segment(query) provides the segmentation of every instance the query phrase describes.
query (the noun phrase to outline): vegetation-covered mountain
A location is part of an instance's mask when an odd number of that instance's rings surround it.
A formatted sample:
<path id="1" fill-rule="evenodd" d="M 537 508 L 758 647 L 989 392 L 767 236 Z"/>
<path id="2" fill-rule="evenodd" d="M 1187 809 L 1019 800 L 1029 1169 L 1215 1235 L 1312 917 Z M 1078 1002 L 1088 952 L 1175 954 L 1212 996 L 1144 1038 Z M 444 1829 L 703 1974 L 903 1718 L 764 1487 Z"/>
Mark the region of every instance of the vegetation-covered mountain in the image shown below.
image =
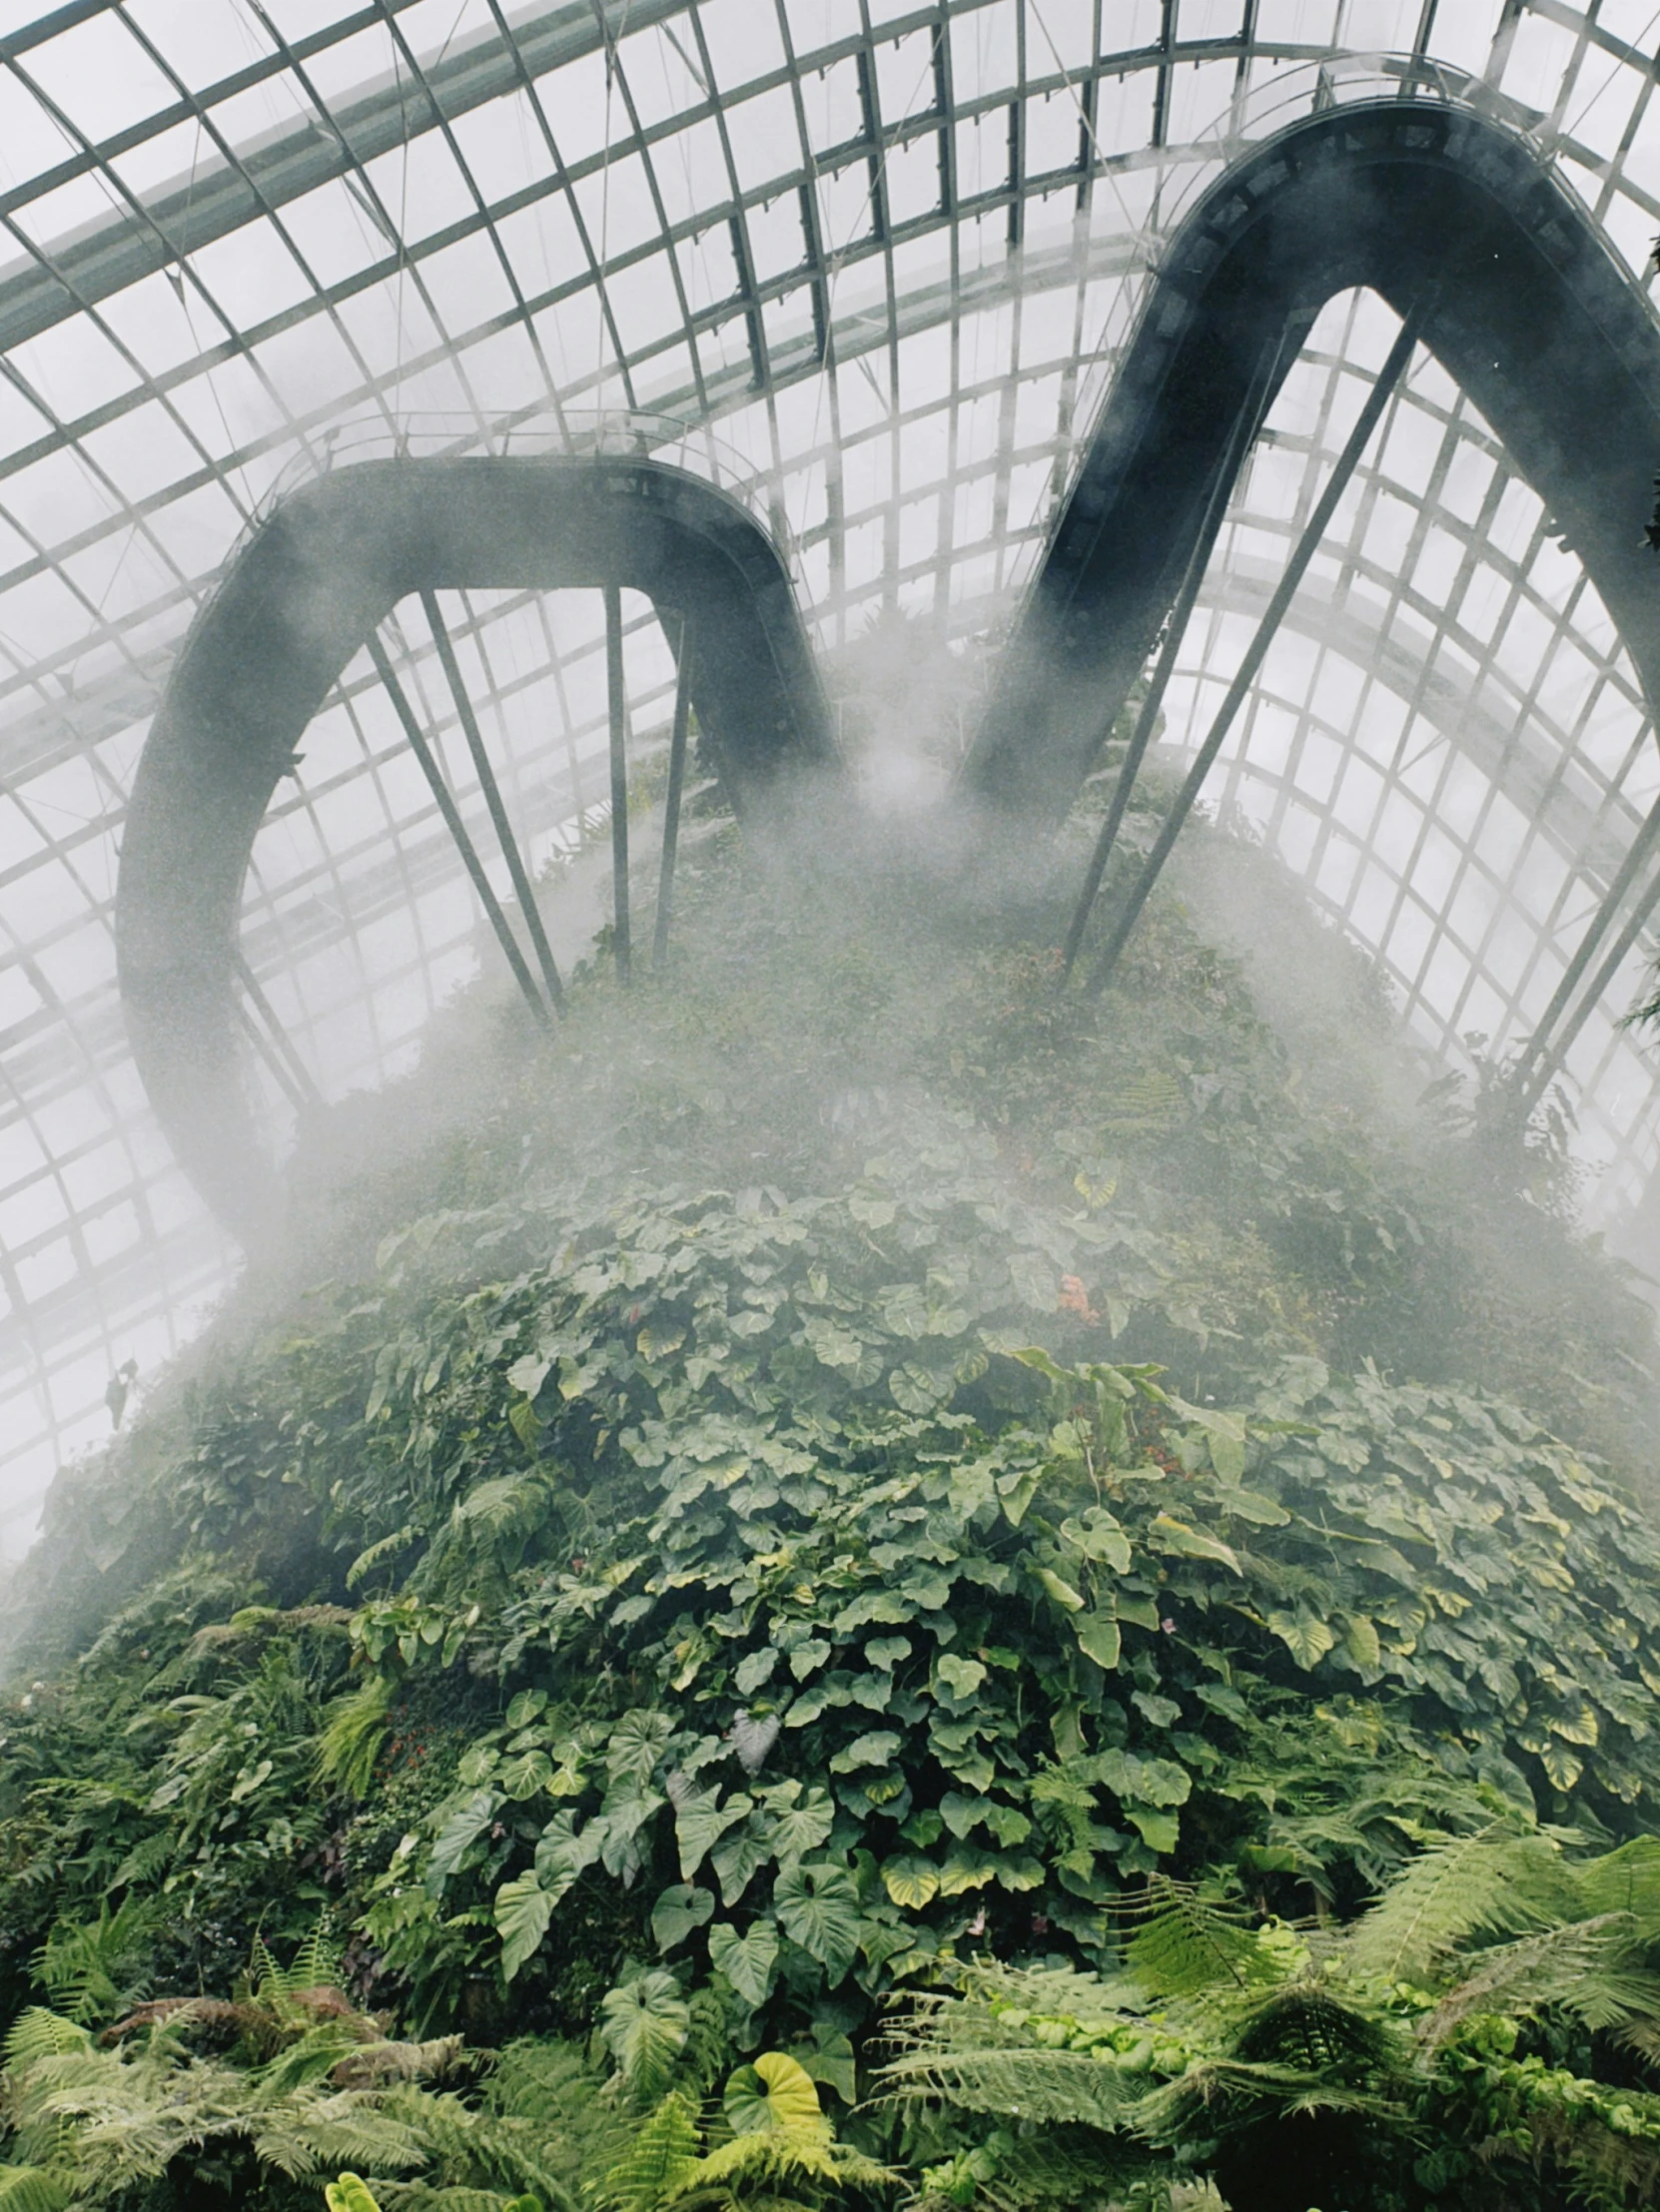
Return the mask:
<path id="1" fill-rule="evenodd" d="M 1574 1234 L 1559 1123 L 1510 1148 L 1404 1052 L 1374 982 L 1249 849 L 1204 832 L 1100 1004 L 1057 991 L 1050 888 L 991 883 L 937 851 L 747 855 L 716 816 L 692 843 L 671 970 L 621 994 L 596 959 L 550 1048 L 474 994 L 423 1076 L 310 1142 L 338 1162 L 293 1253 L 263 1270 L 105 1457 L 61 1478 L 43 1544 L 11 1590 L 10 1694 L 0 1712 L 1 2207 L 311 2205 L 344 2167 L 394 2207 L 824 2205 L 1200 2207 L 1337 2212 L 1648 2202 L 1660 2167 L 1660 1596 L 1653 1315 Z"/>

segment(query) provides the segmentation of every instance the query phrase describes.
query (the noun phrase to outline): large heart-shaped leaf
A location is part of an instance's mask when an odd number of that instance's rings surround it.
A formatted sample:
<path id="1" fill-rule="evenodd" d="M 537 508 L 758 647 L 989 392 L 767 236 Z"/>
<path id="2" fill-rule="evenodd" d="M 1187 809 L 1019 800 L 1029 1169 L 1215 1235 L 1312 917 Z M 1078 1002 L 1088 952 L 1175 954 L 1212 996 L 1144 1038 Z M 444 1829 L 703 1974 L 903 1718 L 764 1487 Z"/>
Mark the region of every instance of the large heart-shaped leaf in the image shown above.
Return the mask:
<path id="1" fill-rule="evenodd" d="M 940 1890 L 940 1870 L 931 1860 L 919 1854 L 908 1854 L 888 1860 L 881 1869 L 884 1885 L 892 1901 L 908 1909 L 919 1909 L 927 1905 Z"/>
<path id="2" fill-rule="evenodd" d="M 940 1893 L 945 1896 L 962 1894 L 982 1886 L 994 1877 L 999 1863 L 998 1854 L 990 1849 L 970 1843 L 960 1844 L 952 1851 L 940 1873 Z"/>
<path id="3" fill-rule="evenodd" d="M 934 1672 L 936 1685 L 944 1690 L 950 1699 L 959 1704 L 971 1701 L 987 1680 L 988 1670 L 982 1662 L 946 1653 L 936 1661 Z"/>
<path id="4" fill-rule="evenodd" d="M 1115 1516 L 1102 1506 L 1090 1506 L 1081 1517 L 1070 1518 L 1063 1522 L 1059 1532 L 1063 1541 L 1071 1545 L 1087 1559 L 1108 1566 L 1113 1573 L 1123 1575 L 1130 1571 L 1132 1556 L 1130 1540 Z"/>
<path id="5" fill-rule="evenodd" d="M 714 1843 L 731 1828 L 746 1818 L 750 1810 L 749 1798 L 738 1793 L 729 1794 L 725 1807 L 719 1806 L 720 1790 L 716 1787 L 686 1795 L 675 1805 L 675 1820 L 680 1868 L 683 1880 L 689 1882 Z"/>
<path id="6" fill-rule="evenodd" d="M 563 1896 L 579 1874 L 598 1859 L 606 1840 L 606 1825 L 601 1819 L 590 1819 L 578 1833 L 575 1814 L 567 1808 L 546 1825 L 536 1847 L 534 1863 L 538 1880 L 555 1901 Z"/>
<path id="7" fill-rule="evenodd" d="M 1558 1741 L 1553 1740 L 1547 1744 L 1542 1756 L 1542 1764 L 1553 1786 L 1564 1793 L 1571 1792 L 1582 1774 L 1584 1764 L 1577 1754 Z"/>
<path id="8" fill-rule="evenodd" d="M 545 1791 L 552 1778 L 552 1766 L 546 1752 L 539 1749 L 529 1749 L 505 1764 L 499 1774 L 500 1786 L 508 1798 L 521 1802 Z"/>
<path id="9" fill-rule="evenodd" d="M 1090 1763 L 1102 1783 L 1122 1799 L 1165 1808 L 1180 1807 L 1188 1802 L 1192 1793 L 1192 1778 L 1185 1768 L 1173 1761 L 1130 1754 L 1114 1749 Z"/>
<path id="10" fill-rule="evenodd" d="M 753 1776 L 760 1772 L 777 1741 L 781 1725 L 778 1715 L 753 1716 L 741 1710 L 734 1718 L 730 1732 L 732 1748 L 746 1774 Z"/>
<path id="11" fill-rule="evenodd" d="M 825 1966 L 832 1984 L 842 1978 L 855 1956 L 858 1939 L 857 1895 L 849 1871 L 829 1861 L 807 1861 L 782 1868 L 774 1885 L 774 1905 L 785 1932 Z"/>
<path id="12" fill-rule="evenodd" d="M 609 1791 L 590 1827 L 602 1830 L 601 1859 L 607 1871 L 630 1882 L 644 1860 L 639 1834 L 667 1801 L 661 1792 L 641 1788 L 631 1777 L 620 1790 Z"/>
<path id="13" fill-rule="evenodd" d="M 752 2064 L 738 2068 L 728 2081 L 723 2101 L 725 2118 L 735 2136 L 780 2132 L 820 2131 L 824 2125 L 816 2085 L 798 2061 L 782 2052 L 763 2052 Z"/>
<path id="14" fill-rule="evenodd" d="M 710 1965 L 718 1972 L 723 1973 L 746 2003 L 758 2008 L 770 1995 L 779 1949 L 778 1930 L 770 1920 L 757 1921 L 741 1938 L 729 1923 L 717 1923 L 709 1932 Z"/>
<path id="15" fill-rule="evenodd" d="M 1149 1807 L 1132 1805 L 1125 1808 L 1126 1815 L 1136 1828 L 1149 1847 L 1160 1854 L 1168 1854 L 1177 1848 L 1179 1837 L 1179 1819 L 1175 1813 L 1157 1810 Z"/>
<path id="16" fill-rule="evenodd" d="M 651 1922 L 653 1936 L 660 1951 L 671 1951 L 692 1932 L 710 1919 L 716 1902 L 710 1890 L 687 1883 L 679 1883 L 663 1889 L 653 1909 Z"/>
<path id="17" fill-rule="evenodd" d="M 734 1674 L 735 1685 L 741 1696 L 751 1696 L 769 1681 L 776 1668 L 781 1655 L 775 1647 L 769 1645 L 745 1656 L 739 1663 Z"/>
<path id="18" fill-rule="evenodd" d="M 662 1968 L 651 1968 L 637 1973 L 607 1993 L 601 2004 L 600 2031 L 626 2082 L 647 2096 L 656 2096 L 666 2084 L 674 2061 L 685 2044 L 691 2013 L 672 1974 Z"/>
<path id="19" fill-rule="evenodd" d="M 797 1803 L 785 1808 L 777 1815 L 769 1839 L 771 1846 L 780 1862 L 798 1859 L 819 1846 L 829 1838 L 836 1817 L 833 1804 L 826 1790 L 815 1786 Z"/>
<path id="20" fill-rule="evenodd" d="M 772 1856 L 772 1844 L 751 1826 L 723 1840 L 711 1853 L 711 1862 L 720 1884 L 722 1900 L 729 1908 L 739 1901 L 755 1871 Z"/>
<path id="21" fill-rule="evenodd" d="M 606 1746 L 605 1760 L 607 1773 L 613 1784 L 628 1778 L 642 1785 L 649 1782 L 672 1730 L 672 1723 L 665 1713 L 637 1709 L 624 1714 L 610 1732 Z"/>
<path id="22" fill-rule="evenodd" d="M 821 2019 L 814 2023 L 812 2043 L 798 2043 L 790 2053 L 817 2084 L 830 2086 L 851 2107 L 857 2100 L 857 2076 L 856 2057 L 851 2039 L 828 2021 Z"/>
<path id="23" fill-rule="evenodd" d="M 1117 1618 L 1109 1612 L 1098 1610 L 1078 1617 L 1075 1623 L 1075 1631 L 1080 1648 L 1098 1665 L 1110 1673 L 1118 1668 L 1122 1647 L 1122 1633 Z"/>
<path id="24" fill-rule="evenodd" d="M 945 1828 L 957 1839 L 965 1838 L 983 1821 L 992 1809 L 993 1801 L 980 1794 L 968 1795 L 953 1791 L 946 1793 L 940 1802 L 939 1814 Z"/>
<path id="25" fill-rule="evenodd" d="M 829 1760 L 830 1772 L 838 1774 L 850 1774 L 863 1767 L 887 1768 L 899 1750 L 902 1740 L 896 1732 L 880 1731 L 863 1735 Z"/>
<path id="26" fill-rule="evenodd" d="M 1362 1671 L 1370 1671 L 1379 1665 L 1381 1653 L 1380 1642 L 1375 1624 L 1367 1615 L 1349 1615 L 1343 1625 L 1343 1643 L 1347 1654 Z"/>
<path id="27" fill-rule="evenodd" d="M 1053 1570 L 1040 1567 L 1037 1571 L 1037 1578 L 1052 1599 L 1068 1612 L 1077 1613 L 1084 1610 L 1086 1600 L 1076 1588 Z"/>
<path id="28" fill-rule="evenodd" d="M 427 1886 L 438 1890 L 446 1878 L 457 1870 L 463 1857 L 493 1820 L 502 1802 L 499 1792 L 478 1788 L 447 1811 L 438 1828 L 428 1867 Z"/>
<path id="29" fill-rule="evenodd" d="M 546 1934 L 556 1901 L 553 1894 L 542 1887 L 533 1871 L 511 1879 L 495 1891 L 494 1921 L 502 1942 L 502 1966 L 504 1978 L 509 1982 L 540 1946 Z"/>
<path id="30" fill-rule="evenodd" d="M 1155 1516 L 1149 1527 L 1149 1536 L 1159 1550 L 1169 1554 L 1213 1561 L 1226 1566 L 1237 1575 L 1243 1572 L 1237 1555 L 1228 1545 L 1167 1513 L 1161 1513 Z"/>
<path id="31" fill-rule="evenodd" d="M 1300 1667 L 1310 1671 L 1336 1644 L 1336 1633 L 1326 1622 L 1303 1608 L 1292 1614 L 1281 1611 L 1270 1612 L 1265 1620 L 1267 1628 L 1282 1641 Z"/>

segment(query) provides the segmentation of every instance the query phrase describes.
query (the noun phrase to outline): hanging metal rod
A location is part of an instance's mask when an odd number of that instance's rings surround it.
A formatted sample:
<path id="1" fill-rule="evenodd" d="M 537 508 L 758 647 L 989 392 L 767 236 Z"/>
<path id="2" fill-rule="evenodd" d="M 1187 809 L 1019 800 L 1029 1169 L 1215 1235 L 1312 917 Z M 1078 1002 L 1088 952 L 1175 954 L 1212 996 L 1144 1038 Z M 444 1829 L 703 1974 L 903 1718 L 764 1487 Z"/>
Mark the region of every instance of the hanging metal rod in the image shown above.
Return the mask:
<path id="1" fill-rule="evenodd" d="M 692 662 L 694 634 L 691 618 L 683 614 L 679 621 L 676 644 L 677 672 L 662 837 L 659 883 L 654 926 L 652 965 L 655 971 L 665 964 L 671 923 L 678 836 L 689 729 Z"/>
<path id="2" fill-rule="evenodd" d="M 1099 995 L 1106 987 L 1250 687 L 1353 472 L 1411 359 L 1430 299 L 1424 294 L 1411 308 L 1306 523 L 1206 738 L 1089 982 L 1090 995 Z"/>
<path id="3" fill-rule="evenodd" d="M 1233 488 L 1247 449 L 1259 430 L 1284 345 L 1283 338 L 1251 384 L 1223 453 L 1207 499 L 1204 519 L 1168 622 L 1157 665 L 1133 728 L 1064 946 L 1061 983 L 1069 982 L 1161 708 Z"/>
<path id="4" fill-rule="evenodd" d="M 264 1025 L 264 1031 L 243 1009 L 245 1024 L 266 1057 L 282 1087 L 297 1106 L 323 1104 L 321 1092 L 239 946 L 233 951 L 233 964 L 242 988 Z"/>
<path id="5" fill-rule="evenodd" d="M 522 859 L 484 745 L 456 657 L 433 590 L 424 587 L 418 596 L 437 651 L 487 808 L 533 947 L 550 1003 L 556 1008 L 562 1005 L 562 986 L 540 915 L 534 889 Z"/>
<path id="6" fill-rule="evenodd" d="M 1587 926 L 1545 1010 L 1516 1063 L 1512 1075 L 1517 1101 L 1542 1094 L 1543 1085 L 1531 1090 L 1534 1066 L 1551 1053 L 1551 1035 L 1648 857 L 1660 832 L 1660 801 L 1656 802 L 1639 828 L 1594 917 Z"/>
<path id="7" fill-rule="evenodd" d="M 609 737 L 614 927 L 613 936 L 618 980 L 626 984 L 631 979 L 627 775 L 625 736 L 625 699 L 619 586 L 607 585 L 603 588 Z"/>
<path id="8" fill-rule="evenodd" d="M 436 758 L 379 637 L 370 637 L 368 651 L 423 773 L 433 797 L 528 1007 L 540 1026 L 550 1030 L 553 1018 L 535 983 L 445 783 Z"/>
<path id="9" fill-rule="evenodd" d="M 300 1090 L 288 1065 L 246 1002 L 240 999 L 236 1006 L 236 1018 L 246 1036 L 269 1071 L 278 1088 L 297 1112 L 303 1112 L 310 1102 Z"/>
<path id="10" fill-rule="evenodd" d="M 1535 1058 L 1531 1073 L 1520 1085 L 1517 1097 L 1517 1117 L 1523 1124 L 1535 1108 L 1593 1011 L 1601 1004 L 1650 916 L 1660 904 L 1660 872 L 1657 872 L 1615 939 L 1604 961 L 1561 1030 Z"/>

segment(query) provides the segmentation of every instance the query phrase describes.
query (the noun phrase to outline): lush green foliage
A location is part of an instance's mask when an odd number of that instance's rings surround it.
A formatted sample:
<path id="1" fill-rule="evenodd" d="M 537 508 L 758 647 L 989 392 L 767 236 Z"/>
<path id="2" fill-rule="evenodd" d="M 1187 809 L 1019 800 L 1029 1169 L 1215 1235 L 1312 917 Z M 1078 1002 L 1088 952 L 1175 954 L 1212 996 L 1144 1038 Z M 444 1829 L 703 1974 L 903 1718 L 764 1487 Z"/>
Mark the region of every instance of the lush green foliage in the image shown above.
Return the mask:
<path id="1" fill-rule="evenodd" d="M 13 2021 L 0 2192 L 36 2212 L 82 2200 L 313 2202 L 327 2170 L 361 2167 L 384 2206 L 750 2204 L 866 2199 L 901 2165 L 926 2201 L 1172 2203 L 1217 2162 L 1236 2205 L 1303 2207 L 1293 2151 L 1333 2113 L 1348 2212 L 1424 2207 L 1502 2173 L 1509 2203 L 1548 2205 L 1572 2173 L 1616 2204 L 1646 2171 L 1650 1831 L 1660 1832 L 1660 1549 L 1631 1493 L 1653 1439 L 1650 1320 L 1561 1224 L 1561 1159 L 1548 1142 L 1501 1158 L 1443 1115 L 1414 1113 L 1369 987 L 1302 921 L 1304 973 L 1329 987 L 1316 1066 L 1253 1011 L 1245 977 L 1164 900 L 1103 1011 L 1057 997 L 1048 956 L 1006 946 L 1011 900 L 931 934 L 908 882 L 739 884 L 714 832 L 687 860 L 685 972 L 628 1007 L 588 976 L 555 1054 L 460 1023 L 485 1105 L 403 1166 L 359 1177 L 290 1280 L 258 1285 L 104 1467 L 66 1480 L 15 1631 L 30 1666 L 0 1723 L 0 2013 Z M 957 2031 L 1087 2058 L 1092 2107 L 1059 2086 L 978 2103 L 938 2054 Z M 896 1996 L 908 2003 L 897 2102 L 866 2103 Z M 1415 1952 L 1378 1947 L 1413 1912 Z M 270 1965 L 311 1943 L 299 1983 Z"/>
<path id="2" fill-rule="evenodd" d="M 1427 1847 L 1350 1926 L 1298 1931 L 1272 1918 L 1253 1925 L 1218 1901 L 1164 1882 L 1151 1889 L 1113 1977 L 974 1964 L 957 1968 L 953 1987 L 911 2001 L 880 2079 L 890 2095 L 992 2122 L 923 2176 L 924 2205 L 972 2204 L 1001 2181 L 1030 2200 L 1034 2173 L 1059 2203 L 1148 2178 L 1177 2154 L 1211 2166 L 1238 2211 L 1284 2200 L 1271 2164 L 1293 2154 L 1308 2200 L 1401 2207 L 1441 2199 L 1494 2209 L 1530 2200 L 1547 2165 L 1578 2202 L 1605 2209 L 1650 2200 L 1660 2180 L 1660 2093 L 1586 2071 L 1598 2040 L 1652 2056 L 1660 2036 L 1660 1844 L 1646 1836 L 1600 1856 L 1572 1859 L 1560 1839 L 1503 1816 L 1474 1833 Z"/>

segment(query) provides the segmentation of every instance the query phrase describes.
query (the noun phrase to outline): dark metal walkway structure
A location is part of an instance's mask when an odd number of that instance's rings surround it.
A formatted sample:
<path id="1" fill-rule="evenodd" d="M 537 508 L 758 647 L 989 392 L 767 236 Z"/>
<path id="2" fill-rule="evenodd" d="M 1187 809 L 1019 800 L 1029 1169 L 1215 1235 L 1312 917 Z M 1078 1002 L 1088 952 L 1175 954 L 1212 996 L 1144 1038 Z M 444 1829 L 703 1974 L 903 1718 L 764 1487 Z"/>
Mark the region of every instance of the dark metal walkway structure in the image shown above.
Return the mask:
<path id="1" fill-rule="evenodd" d="M 1167 634 L 1067 949 L 1076 954 L 1238 471 L 1310 323 L 1334 293 L 1368 286 L 1399 310 L 1404 328 L 1317 502 L 1177 804 L 1121 911 L 1095 982 L 1103 984 L 1177 836 L 1333 508 L 1417 344 L 1431 351 L 1489 420 L 1578 553 L 1660 710 L 1660 572 L 1641 544 L 1660 447 L 1660 331 L 1588 221 L 1523 139 L 1472 111 L 1403 98 L 1316 114 L 1242 159 L 1205 197 L 1171 243 L 1026 606 L 966 776 L 1005 827 L 1044 828 L 1063 817 L 1154 647 Z M 432 596 L 437 588 L 600 586 L 607 594 L 619 966 L 628 961 L 626 765 L 622 749 L 618 589 L 643 590 L 667 613 L 681 669 L 674 738 L 679 774 L 693 708 L 735 807 L 753 807 L 792 768 L 834 764 L 825 703 L 785 567 L 764 531 L 735 501 L 694 478 L 648 461 L 573 457 L 375 462 L 341 470 L 284 502 L 248 538 L 188 639 L 147 746 L 129 813 L 117 912 L 122 993 L 138 1066 L 179 1156 L 226 1221 L 256 1234 L 275 1198 L 240 1088 L 236 1050 L 249 982 L 235 946 L 243 880 L 258 825 L 307 725 L 355 651 L 367 643 L 525 997 L 545 1020 L 560 990 Z M 462 829 L 427 740 L 375 633 L 400 598 L 420 594 L 532 940 L 539 985 Z M 1525 1111 L 1660 896 L 1658 807 L 1606 895 L 1517 1071 L 1516 1098 Z"/>
<path id="2" fill-rule="evenodd" d="M 1204 197 L 1173 238 L 1035 582 L 966 773 L 971 788 L 1002 811 L 1045 826 L 1062 818 L 1166 628 L 1167 635 L 1069 947 L 1077 946 L 1237 473 L 1310 323 L 1333 294 L 1366 286 L 1395 307 L 1406 328 L 1286 569 L 1292 585 L 1417 340 L 1434 356 L 1487 418 L 1580 557 L 1660 713 L 1660 566 L 1642 544 L 1660 452 L 1660 331 L 1584 213 L 1523 138 L 1468 109 L 1401 99 L 1333 109 L 1294 125 L 1236 164 Z M 1518 1071 L 1520 1099 L 1536 1101 L 1595 993 L 1573 997 L 1629 902 L 1619 958 L 1660 896 L 1660 875 L 1641 887 L 1660 829 L 1658 812 L 1610 889 Z M 1291 593 L 1276 592 L 1170 821 L 1110 936 L 1102 982 L 1173 843 Z"/>
<path id="3" fill-rule="evenodd" d="M 606 594 L 611 684 L 612 825 L 619 966 L 627 964 L 627 776 L 623 750 L 618 592 L 629 587 L 653 599 L 680 660 L 674 742 L 682 768 L 688 712 L 693 712 L 727 795 L 739 815 L 765 808 L 786 769 L 831 769 L 835 758 L 824 697 L 785 566 L 770 538 L 736 499 L 683 471 L 644 459 L 573 456 L 373 461 L 341 469 L 285 499 L 245 540 L 187 639 L 146 744 L 127 819 L 116 908 L 120 985 L 136 1063 L 176 1152 L 219 1215 L 245 1239 L 262 1234 L 278 1200 L 243 1089 L 238 1057 L 248 978 L 237 949 L 242 889 L 257 831 L 308 726 L 353 655 L 367 644 L 524 995 L 545 1020 L 560 989 L 431 594 L 443 588 L 599 588 Z M 533 944 L 539 985 L 492 893 L 378 629 L 402 598 L 421 595 Z"/>

